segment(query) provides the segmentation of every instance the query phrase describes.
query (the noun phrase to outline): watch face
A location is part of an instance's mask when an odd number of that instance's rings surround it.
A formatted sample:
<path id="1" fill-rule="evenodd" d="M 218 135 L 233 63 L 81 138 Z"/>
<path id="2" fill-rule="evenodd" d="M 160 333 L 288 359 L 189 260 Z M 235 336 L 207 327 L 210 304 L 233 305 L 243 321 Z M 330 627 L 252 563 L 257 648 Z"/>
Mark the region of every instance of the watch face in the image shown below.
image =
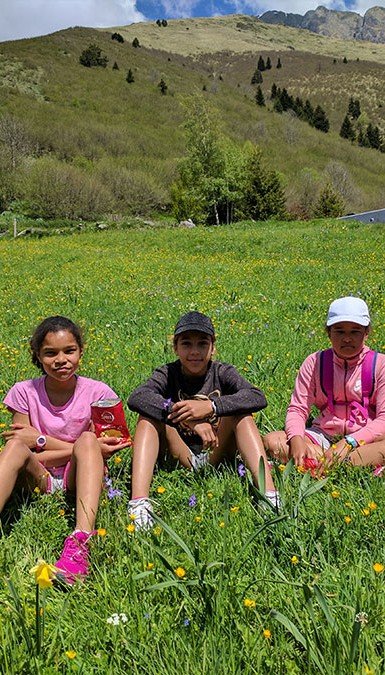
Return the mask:
<path id="1" fill-rule="evenodd" d="M 40 448 L 42 448 L 45 446 L 46 442 L 46 437 L 43 435 L 42 435 L 38 437 L 36 441 L 36 446 Z"/>

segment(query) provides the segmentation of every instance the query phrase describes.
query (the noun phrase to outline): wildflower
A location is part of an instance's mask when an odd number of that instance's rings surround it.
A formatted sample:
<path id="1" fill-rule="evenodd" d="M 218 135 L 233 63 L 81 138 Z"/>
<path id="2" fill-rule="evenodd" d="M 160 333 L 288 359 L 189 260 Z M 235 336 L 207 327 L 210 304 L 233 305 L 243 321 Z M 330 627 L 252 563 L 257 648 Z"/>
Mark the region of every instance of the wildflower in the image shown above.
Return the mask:
<path id="1" fill-rule="evenodd" d="M 296 468 L 298 473 L 303 474 L 306 472 L 306 468 L 305 470 L 304 466 L 297 466 Z"/>
<path id="2" fill-rule="evenodd" d="M 55 579 L 57 570 L 54 566 L 47 563 L 44 560 L 40 559 L 35 567 L 30 570 L 30 574 L 35 575 L 35 582 L 41 589 L 47 588 L 52 586 L 53 579 Z"/>
<path id="3" fill-rule="evenodd" d="M 122 458 L 118 455 L 116 455 L 113 457 L 113 461 L 115 465 L 117 465 L 121 463 L 122 462 Z"/>
<path id="4" fill-rule="evenodd" d="M 208 491 L 207 494 L 208 499 L 212 499 L 214 495 L 213 494 L 211 491 Z"/>
<path id="5" fill-rule="evenodd" d="M 114 613 L 109 617 L 107 619 L 107 623 L 113 625 L 118 625 L 121 623 L 127 623 L 128 619 L 125 613 Z"/>
<path id="6" fill-rule="evenodd" d="M 369 508 L 364 508 L 361 510 L 361 514 L 365 516 L 366 516 L 370 515 L 370 511 L 371 512 Z"/>
<path id="7" fill-rule="evenodd" d="M 126 528 L 127 532 L 131 534 L 135 532 L 136 528 L 135 524 L 133 522 L 129 524 L 128 524 Z"/>
<path id="8" fill-rule="evenodd" d="M 39 494 L 40 494 L 41 491 L 39 487 L 37 485 L 34 489 L 34 493 Z"/>
<path id="9" fill-rule="evenodd" d="M 232 513 L 236 513 L 238 512 L 240 508 L 239 506 L 235 505 L 230 508 L 230 512 Z"/>
<path id="10" fill-rule="evenodd" d="M 187 627 L 190 625 L 190 620 L 187 618 L 185 618 L 183 622 L 183 624 L 186 628 Z"/>
<path id="11" fill-rule="evenodd" d="M 314 458 L 309 457 L 305 457 L 303 461 L 303 467 L 307 470 L 314 470 L 318 468 L 318 461 Z"/>
<path id="12" fill-rule="evenodd" d="M 222 519 L 222 521 L 220 521 L 218 525 L 219 525 L 220 528 L 224 528 L 225 527 L 225 523 Z"/>
<path id="13" fill-rule="evenodd" d="M 375 477 L 381 476 L 385 468 L 385 466 L 381 465 L 377 465 L 373 471 L 373 474 L 371 474 Z"/>
<path id="14" fill-rule="evenodd" d="M 278 470 L 281 472 L 285 471 L 286 466 L 284 465 L 286 464 L 282 464 L 282 463 L 278 465 Z"/>
<path id="15" fill-rule="evenodd" d="M 59 509 L 59 512 L 58 512 L 60 516 L 64 516 L 65 514 L 65 510 L 63 509 Z"/>
<path id="16" fill-rule="evenodd" d="M 373 565 L 373 569 L 376 574 L 379 574 L 383 572 L 385 568 L 385 567 L 383 564 L 379 563 L 374 563 Z"/>
<path id="17" fill-rule="evenodd" d="M 293 565 L 295 565 L 299 563 L 299 558 L 295 555 L 293 555 L 290 560 Z"/>
<path id="18" fill-rule="evenodd" d="M 373 671 L 366 663 L 364 666 L 364 671 L 365 675 L 375 675 L 374 669 Z"/>
<path id="19" fill-rule="evenodd" d="M 353 508 L 353 504 L 349 501 L 347 501 L 346 503 L 345 501 L 345 505 L 347 508 L 351 508 L 349 509 Z"/>
<path id="20" fill-rule="evenodd" d="M 160 494 L 164 494 L 164 493 L 166 490 L 167 489 L 163 486 L 159 486 L 157 489 L 157 493 Z"/>
<path id="21" fill-rule="evenodd" d="M 250 355 L 247 355 L 247 361 L 250 361 L 248 362 L 252 361 L 252 355 L 248 354 Z"/>
<path id="22" fill-rule="evenodd" d="M 171 398 L 169 398 L 164 400 L 162 405 L 163 409 L 168 411 L 170 406 L 171 406 L 172 402 Z"/>
<path id="23" fill-rule="evenodd" d="M 245 598 L 243 602 L 244 606 L 249 609 L 254 609 L 256 606 L 256 601 L 254 600 L 255 599 Z"/>
<path id="24" fill-rule="evenodd" d="M 333 499 L 336 499 L 340 497 L 340 492 L 337 490 L 333 490 L 330 494 Z"/>
<path id="25" fill-rule="evenodd" d="M 244 477 L 246 474 L 246 469 L 244 465 L 245 464 L 240 463 L 237 468 L 238 474 L 240 477 Z"/>
<path id="26" fill-rule="evenodd" d="M 176 575 L 178 578 L 183 579 L 186 575 L 186 571 L 183 567 L 179 566 L 174 570 L 174 571 Z"/>
<path id="27" fill-rule="evenodd" d="M 197 503 L 197 499 L 195 494 L 192 494 L 189 498 L 188 504 L 191 508 L 195 507 Z"/>
<path id="28" fill-rule="evenodd" d="M 149 571 L 153 570 L 155 565 L 153 562 L 148 562 L 146 566 L 146 570 Z"/>
<path id="29" fill-rule="evenodd" d="M 195 516 L 195 520 L 194 518 L 195 522 L 199 523 L 200 521 L 201 523 L 202 518 L 201 516 Z"/>
<path id="30" fill-rule="evenodd" d="M 112 500 L 112 499 L 116 498 L 120 498 L 122 495 L 122 491 L 118 489 L 110 487 L 107 494 L 108 499 Z"/>
<path id="31" fill-rule="evenodd" d="M 271 639 L 271 635 L 272 635 L 270 630 L 268 629 L 264 629 L 263 632 L 263 637 L 266 639 Z"/>
<path id="32" fill-rule="evenodd" d="M 347 525 L 351 523 L 352 518 L 351 517 L 347 515 L 348 516 L 344 516 L 344 521 Z"/>
<path id="33" fill-rule="evenodd" d="M 377 509 L 377 505 L 374 501 L 370 501 L 368 504 L 368 508 L 371 510 L 375 510 Z"/>
<path id="34" fill-rule="evenodd" d="M 359 623 L 363 626 L 367 624 L 368 622 L 368 617 L 367 613 L 363 612 L 360 612 L 356 614 L 355 618 L 355 622 Z"/>
<path id="35" fill-rule="evenodd" d="M 66 655 L 68 659 L 72 660 L 76 657 L 77 653 L 77 652 L 73 650 L 69 650 L 65 652 L 65 656 Z"/>
<path id="36" fill-rule="evenodd" d="M 98 536 L 102 537 L 106 536 L 107 532 L 105 528 L 99 528 L 97 531 Z"/>
<path id="37" fill-rule="evenodd" d="M 156 536 L 160 536 L 161 532 L 162 532 L 162 528 L 159 526 L 155 526 L 153 530 L 153 534 Z"/>

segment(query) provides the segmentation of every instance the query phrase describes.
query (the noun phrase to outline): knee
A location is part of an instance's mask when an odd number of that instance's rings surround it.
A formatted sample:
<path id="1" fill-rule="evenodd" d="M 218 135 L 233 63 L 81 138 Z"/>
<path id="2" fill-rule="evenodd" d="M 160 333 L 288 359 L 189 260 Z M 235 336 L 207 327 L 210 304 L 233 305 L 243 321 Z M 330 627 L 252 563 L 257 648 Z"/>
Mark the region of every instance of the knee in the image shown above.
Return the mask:
<path id="1" fill-rule="evenodd" d="M 12 439 L 7 442 L 3 451 L 2 452 L 2 457 L 9 463 L 11 462 L 18 467 L 23 467 L 28 461 L 31 457 L 32 453 L 29 447 L 24 443 L 16 439 Z"/>
<path id="2" fill-rule="evenodd" d="M 282 431 L 276 431 L 266 434 L 263 438 L 263 442 L 266 450 L 269 455 L 273 457 L 278 458 L 282 460 L 287 460 L 289 451 L 286 434 Z"/>
<path id="3" fill-rule="evenodd" d="M 97 440 L 95 433 L 87 431 L 83 432 L 75 442 L 73 448 L 73 456 L 78 457 L 86 452 L 91 453 L 101 453 L 101 449 Z"/>

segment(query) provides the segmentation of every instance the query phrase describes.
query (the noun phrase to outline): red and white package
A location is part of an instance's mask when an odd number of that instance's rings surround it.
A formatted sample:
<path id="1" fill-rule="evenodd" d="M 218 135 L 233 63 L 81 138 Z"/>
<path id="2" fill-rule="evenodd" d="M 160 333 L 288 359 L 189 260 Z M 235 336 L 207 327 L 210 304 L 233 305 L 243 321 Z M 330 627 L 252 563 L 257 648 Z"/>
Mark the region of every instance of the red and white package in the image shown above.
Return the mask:
<path id="1" fill-rule="evenodd" d="M 126 421 L 122 403 L 119 398 L 110 398 L 96 401 L 91 404 L 91 417 L 97 437 L 114 437 L 119 439 L 121 443 L 128 443 L 132 446 L 132 439 Z"/>

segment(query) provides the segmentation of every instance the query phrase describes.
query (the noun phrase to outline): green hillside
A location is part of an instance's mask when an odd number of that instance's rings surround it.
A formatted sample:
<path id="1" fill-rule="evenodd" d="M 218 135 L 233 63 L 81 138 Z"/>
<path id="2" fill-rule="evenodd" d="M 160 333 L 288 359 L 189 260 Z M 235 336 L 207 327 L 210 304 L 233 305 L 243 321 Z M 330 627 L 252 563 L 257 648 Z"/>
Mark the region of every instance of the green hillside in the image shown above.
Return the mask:
<path id="1" fill-rule="evenodd" d="M 385 59 L 385 45 L 357 44 L 323 38 L 304 31 L 262 24 L 251 17 L 236 16 L 217 19 L 172 21 L 160 29 L 156 24 L 137 24 L 117 29 L 126 39 L 123 45 L 111 39 L 112 32 L 75 28 L 39 38 L 2 43 L 0 49 L 0 208 L 5 209 L 18 197 L 27 202 L 45 185 L 41 202 L 46 214 L 73 217 L 90 214 L 95 217 L 147 214 L 169 210 L 171 182 L 176 178 L 178 161 L 185 155 L 184 120 L 186 97 L 200 93 L 218 111 L 223 134 L 241 145 L 248 139 L 261 147 L 271 167 L 279 172 L 285 186 L 289 208 L 307 198 L 306 189 L 314 194 L 327 177 L 344 197 L 347 212 L 380 207 L 385 202 L 384 177 L 384 155 L 377 151 L 359 147 L 339 137 L 339 130 L 351 96 L 359 98 L 365 118 L 385 130 L 385 81 L 382 64 Z M 273 82 L 288 89 L 289 93 L 323 106 L 332 126 L 328 134 L 319 132 L 289 113 L 280 115 L 272 111 L 270 92 Z M 250 82 L 260 54 L 271 59 L 272 69 L 262 74 L 266 108 L 255 105 L 255 88 Z M 79 56 L 90 43 L 96 43 L 108 58 L 107 68 L 86 68 L 80 65 Z M 162 77 L 168 86 L 167 94 L 162 97 L 158 85 Z M 135 81 L 129 85 L 126 81 L 128 69 L 132 70 Z M 66 200 L 83 205 L 77 209 L 64 206 Z M 132 47 L 133 38 L 138 36 L 140 47 Z M 280 70 L 275 67 L 279 56 L 283 66 Z M 9 130 L 10 118 L 17 128 Z"/>

